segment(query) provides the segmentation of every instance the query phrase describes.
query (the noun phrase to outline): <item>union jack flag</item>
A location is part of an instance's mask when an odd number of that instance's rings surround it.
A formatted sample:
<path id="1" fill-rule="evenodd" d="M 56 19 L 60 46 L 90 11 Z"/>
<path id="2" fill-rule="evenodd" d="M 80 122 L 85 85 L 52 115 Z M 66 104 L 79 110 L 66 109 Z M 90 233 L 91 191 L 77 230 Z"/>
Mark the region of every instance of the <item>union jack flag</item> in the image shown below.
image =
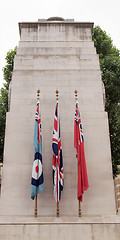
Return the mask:
<path id="1" fill-rule="evenodd" d="M 55 111 L 54 122 L 53 138 L 52 142 L 53 156 L 53 175 L 54 193 L 54 197 L 57 203 L 60 201 L 61 197 L 61 192 L 63 189 L 64 178 L 63 171 L 63 167 L 62 150 L 61 144 L 60 131 L 60 127 L 59 110 L 59 105 L 57 100 Z"/>
<path id="2" fill-rule="evenodd" d="M 34 137 L 34 146 L 35 150 L 33 166 L 32 172 L 31 187 L 31 197 L 34 201 L 35 195 L 36 195 L 40 192 L 44 190 L 44 183 L 43 174 L 42 157 L 42 140 L 41 123 L 40 105 L 39 100 L 37 103 L 37 107 L 35 116 L 35 120 Z"/>
<path id="3" fill-rule="evenodd" d="M 86 161 L 85 161 L 84 144 L 84 138 L 83 134 L 82 125 L 81 121 L 80 114 L 78 106 L 78 102 L 77 101 L 75 110 L 74 125 L 74 146 L 76 149 L 76 154 L 78 161 L 78 184 L 77 195 L 78 201 L 79 199 L 82 203 L 83 196 L 82 196 L 85 190 L 87 190 L 89 186 L 87 174 Z"/>

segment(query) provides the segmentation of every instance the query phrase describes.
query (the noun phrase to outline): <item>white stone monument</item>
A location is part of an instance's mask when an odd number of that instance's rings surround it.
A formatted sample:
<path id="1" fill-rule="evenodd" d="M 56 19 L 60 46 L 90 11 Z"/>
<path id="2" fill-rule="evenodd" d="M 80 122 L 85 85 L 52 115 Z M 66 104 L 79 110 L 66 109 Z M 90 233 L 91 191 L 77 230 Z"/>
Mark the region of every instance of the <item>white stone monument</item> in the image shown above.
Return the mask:
<path id="1" fill-rule="evenodd" d="M 55 105 L 56 101 L 55 90 L 59 89 L 60 119 L 61 117 L 61 137 L 63 152 L 64 174 L 64 187 L 60 204 L 60 217 L 66 219 L 68 223 L 72 217 L 76 219 L 74 223 L 83 220 L 78 220 L 77 179 L 77 164 L 74 146 L 74 119 L 75 101 L 74 90 L 78 89 L 78 98 L 82 121 L 85 141 L 85 152 L 89 183 L 89 188 L 84 194 L 82 208 L 82 217 L 112 216 L 116 214 L 115 200 L 110 147 L 108 117 L 104 109 L 104 89 L 101 78 L 101 73 L 99 63 L 99 57 L 96 52 L 92 38 L 92 33 L 93 23 L 88 23 L 74 22 L 74 20 L 66 20 L 59 18 L 52 18 L 47 20 L 38 20 L 38 22 L 19 23 L 20 36 L 20 40 L 15 58 L 13 76 L 12 76 L 10 109 L 7 115 L 5 140 L 4 163 L 2 185 L 2 192 L 0 202 L 0 216 L 24 216 L 29 217 L 34 215 L 34 201 L 30 199 L 32 166 L 34 157 L 33 137 L 34 133 L 34 120 L 37 100 L 36 99 L 37 89 L 40 88 L 40 100 L 42 120 L 43 152 L 43 168 L 45 183 L 45 188 L 43 192 L 38 195 L 38 213 L 39 217 L 50 217 L 53 219 L 56 215 L 56 203 L 53 196 L 52 171 L 52 137 Z M 82 224 L 78 232 L 81 230 L 81 235 L 83 231 Z M 68 230 L 64 237 L 70 235 Z M 76 232 L 73 224 L 71 228 Z M 56 226 L 57 232 L 60 226 Z M 46 220 L 54 222 L 57 220 Z M 52 234 L 50 239 L 54 239 Z"/>

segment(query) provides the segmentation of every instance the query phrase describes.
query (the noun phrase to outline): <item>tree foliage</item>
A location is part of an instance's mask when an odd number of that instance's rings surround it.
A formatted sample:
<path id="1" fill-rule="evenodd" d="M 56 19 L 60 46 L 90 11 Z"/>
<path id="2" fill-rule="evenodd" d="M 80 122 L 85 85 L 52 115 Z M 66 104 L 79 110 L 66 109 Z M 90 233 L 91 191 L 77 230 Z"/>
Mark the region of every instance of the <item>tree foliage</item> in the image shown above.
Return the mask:
<path id="1" fill-rule="evenodd" d="M 102 79 L 105 87 L 106 97 L 105 107 L 107 112 L 108 112 L 109 124 L 110 133 L 111 149 L 112 156 L 113 172 L 114 177 L 119 173 L 118 165 L 120 165 L 120 53 L 118 49 L 114 46 L 113 45 L 111 38 L 107 35 L 105 31 L 104 31 L 98 26 L 96 26 L 93 30 L 93 36 L 94 44 L 99 55 L 100 62 L 100 66 L 102 73 Z"/>
<path id="2" fill-rule="evenodd" d="M 6 113 L 8 110 L 8 94 L 9 86 L 12 76 L 13 67 L 14 63 L 14 57 L 16 53 L 16 47 L 14 50 L 10 50 L 7 54 L 5 59 L 6 61 L 6 65 L 3 69 L 3 73 L 4 81 L 3 87 L 0 90 L 0 161 L 3 161 L 3 152 L 4 144 L 5 128 L 6 117 Z"/>

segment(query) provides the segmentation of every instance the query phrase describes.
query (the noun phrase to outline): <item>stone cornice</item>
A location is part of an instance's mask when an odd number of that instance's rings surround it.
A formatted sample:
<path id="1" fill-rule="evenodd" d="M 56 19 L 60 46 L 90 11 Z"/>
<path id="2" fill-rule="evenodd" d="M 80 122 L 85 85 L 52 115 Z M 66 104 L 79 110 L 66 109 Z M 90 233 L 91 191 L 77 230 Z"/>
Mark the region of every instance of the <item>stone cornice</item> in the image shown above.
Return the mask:
<path id="1" fill-rule="evenodd" d="M 47 25 L 47 26 L 52 25 L 70 25 L 70 26 L 74 25 L 75 28 L 91 28 L 92 31 L 94 23 L 92 22 L 80 22 L 64 21 L 40 21 L 36 22 L 23 22 L 19 23 L 19 32 L 21 36 L 21 32 L 22 28 L 32 28 L 36 29 L 37 32 L 38 26 Z"/>

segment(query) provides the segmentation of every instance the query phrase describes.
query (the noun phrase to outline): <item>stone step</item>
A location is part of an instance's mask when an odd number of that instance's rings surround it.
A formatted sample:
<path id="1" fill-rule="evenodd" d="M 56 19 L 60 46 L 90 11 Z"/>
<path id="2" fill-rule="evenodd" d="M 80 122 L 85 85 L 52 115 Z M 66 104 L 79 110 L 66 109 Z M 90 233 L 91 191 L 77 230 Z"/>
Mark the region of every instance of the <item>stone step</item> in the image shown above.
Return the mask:
<path id="1" fill-rule="evenodd" d="M 75 219 L 74 217 L 65 219 L 65 216 L 62 221 L 60 216 L 58 220 L 58 218 L 52 217 L 54 218 L 50 217 L 49 218 L 45 217 L 45 221 L 39 214 L 37 218 L 33 217 L 27 219 L 23 218 L 17 217 L 13 219 L 4 220 L 4 219 L 1 220 L 0 229 L 0 239 L 3 240 L 7 239 L 12 240 L 17 240 L 15 239 L 24 240 L 22 239 L 27 240 L 40 239 L 59 240 L 74 239 L 79 240 L 81 235 L 81 239 L 97 240 L 101 239 L 106 240 L 104 239 L 115 240 L 119 240 L 120 230 L 120 219 L 116 221 L 117 216 L 114 217 L 107 221 L 103 221 L 103 215 L 99 223 L 99 218 L 95 219 L 93 218 L 91 223 L 91 219 L 89 216 L 86 221 L 85 217 Z"/>
<path id="2" fill-rule="evenodd" d="M 31 54 L 20 54 L 15 55 L 15 61 L 18 60 L 39 60 L 37 61 L 42 60 L 64 60 L 65 58 L 65 60 L 74 61 L 72 62 L 77 61 L 83 60 L 88 61 L 86 60 L 91 61 L 96 61 L 99 65 L 99 56 L 94 54 L 66 54 L 62 53 L 64 54 L 39 54 L 35 55 Z"/>
<path id="3" fill-rule="evenodd" d="M 27 34 L 25 36 L 25 34 L 23 35 L 22 33 L 21 40 L 21 41 L 25 41 L 23 42 L 27 41 L 26 42 L 31 40 L 32 41 L 37 41 L 35 42 L 40 41 L 45 41 L 43 40 L 48 41 L 54 41 L 55 38 L 56 40 L 56 42 L 62 40 L 60 41 L 64 41 L 65 40 L 65 36 L 62 36 L 58 35 L 60 36 L 55 35 L 50 38 L 48 37 L 50 36 L 45 37 L 44 35 L 38 36 L 39 35 L 34 36 L 36 35 L 31 36 Z M 66 41 L 79 41 L 80 37 L 80 36 L 76 36 L 78 37 L 74 36 L 72 39 L 71 36 L 70 36 L 66 38 Z M 90 41 L 92 40 L 91 36 L 81 36 L 81 39 L 83 41 Z"/>
<path id="4" fill-rule="evenodd" d="M 80 102 L 81 112 L 85 111 L 88 112 L 92 111 L 97 112 L 104 112 L 104 107 L 101 105 L 102 103 L 103 102 L 101 97 L 96 93 L 96 101 L 98 101 L 97 105 L 96 103 L 95 105 L 95 100 L 90 100 L 90 98 L 86 100 L 90 101 L 90 104 L 87 103 L 87 101 L 84 101 L 80 99 L 79 102 Z M 31 100 L 29 99 L 23 99 L 22 98 L 21 103 L 19 99 L 18 100 L 12 99 L 11 107 L 10 108 L 10 112 L 23 112 L 24 115 L 24 112 L 31 112 L 33 107 L 33 104 L 31 104 Z M 51 102 L 49 98 L 47 98 L 47 95 L 45 101 L 48 102 L 48 101 Z M 35 97 L 34 106 L 37 106 L 35 105 L 36 103 L 36 94 Z M 42 98 L 42 105 L 44 104 L 44 100 Z M 54 100 L 55 98 L 55 88 L 54 90 Z M 52 116 L 54 114 L 53 110 L 52 112 Z M 75 101 L 73 98 L 73 102 Z M 74 109 L 71 110 L 74 111 Z M 55 103 L 55 100 L 54 101 Z M 47 118 L 46 119 L 47 121 Z"/>
<path id="5" fill-rule="evenodd" d="M 65 56 L 59 57 L 61 56 L 40 56 L 40 58 L 35 56 L 31 56 L 32 59 L 28 58 L 29 59 L 19 59 L 16 57 L 14 65 L 14 69 L 27 69 L 25 70 L 34 69 L 69 69 L 99 69 L 99 60 L 93 59 L 80 59 L 79 57 L 75 56 L 74 57 L 72 56 L 67 57 Z"/>
<path id="6" fill-rule="evenodd" d="M 29 47 L 34 48 L 34 47 L 37 48 L 88 48 L 86 49 L 90 48 L 94 48 L 94 42 L 92 41 L 20 41 L 19 44 L 19 48 L 25 47 L 26 48 L 31 48 Z"/>
<path id="7" fill-rule="evenodd" d="M 63 75 L 66 74 L 64 75 L 68 74 L 69 75 L 74 74 L 72 75 L 77 74 L 75 75 L 79 74 L 77 75 L 82 76 L 90 75 L 90 76 L 98 74 L 98 75 L 101 74 L 101 70 L 99 69 L 95 70 L 97 69 L 85 69 L 87 70 L 79 69 L 71 69 L 70 68 L 69 73 L 65 70 L 59 70 L 53 69 L 53 72 L 50 72 L 52 71 L 47 69 L 45 70 L 39 70 L 41 69 L 35 70 L 15 70 L 14 68 L 12 75 L 30 75 L 28 74 L 32 75 L 31 74 L 35 76 L 36 75 L 40 74 L 47 75 L 47 74 L 49 75 L 50 73 L 54 75 L 56 74 L 56 75 L 58 74 Z"/>
<path id="8" fill-rule="evenodd" d="M 36 103 L 37 89 L 40 88 L 40 100 L 42 107 L 42 112 L 43 114 L 44 101 L 46 102 L 46 106 L 51 109 L 53 110 L 54 108 L 53 104 L 55 103 L 55 93 L 56 87 L 59 91 L 59 99 L 61 107 L 60 113 L 64 109 L 64 105 L 69 107 L 69 111 L 73 111 L 74 107 L 74 100 L 75 102 L 74 93 L 74 92 L 77 87 L 78 93 L 78 98 L 80 105 L 81 112 L 82 111 L 104 111 L 104 108 L 101 103 L 103 102 L 103 95 L 100 86 L 87 88 L 79 86 L 71 86 L 73 87 L 65 86 L 61 86 L 60 82 L 54 85 L 49 85 L 48 86 L 46 82 L 46 86 L 40 83 L 32 85 L 32 92 L 29 87 L 25 86 L 15 87 L 12 88 L 12 95 L 11 102 L 10 111 L 14 112 L 15 111 L 19 112 L 22 111 L 31 112 L 33 108 L 33 105 L 36 106 Z M 46 117 L 47 117 L 53 113 L 49 113 L 48 109 L 46 112 Z M 71 107 L 69 103 L 69 102 L 71 101 L 72 102 Z M 32 98 L 34 100 L 31 100 L 31 96 Z"/>
<path id="9" fill-rule="evenodd" d="M 48 86 L 54 86 L 58 87 L 63 86 L 67 86 L 76 88 L 84 86 L 87 88 L 91 87 L 93 86 L 97 88 L 99 85 L 99 88 L 102 84 L 101 78 L 101 74 L 99 70 L 95 71 L 96 70 L 87 70 L 83 72 L 82 74 L 83 70 L 75 71 L 71 71 L 55 70 L 51 71 L 49 70 L 45 71 L 41 70 L 37 71 L 23 71 L 17 70 L 13 72 L 12 81 L 12 88 L 15 84 L 16 87 L 24 86 L 22 87 L 35 87 L 33 86 L 40 87 L 45 85 Z M 74 82 L 73 80 L 74 78 Z"/>
<path id="10" fill-rule="evenodd" d="M 43 71 L 37 71 L 37 73 L 35 75 L 32 70 L 28 72 L 24 71 L 25 72 L 19 71 L 18 71 L 17 75 L 16 72 L 13 72 L 12 83 L 12 88 L 15 84 L 16 87 L 23 86 L 23 87 L 30 86 L 38 86 L 42 84 L 43 87 L 43 85 L 52 86 L 63 86 L 61 85 L 70 86 L 84 86 L 87 88 L 93 86 L 98 87 L 96 86 L 101 86 L 102 83 L 100 73 L 97 73 L 93 75 L 94 76 L 85 73 L 85 75 L 81 75 L 80 72 L 80 70 L 75 76 L 75 72 L 72 72 L 68 74 L 63 71 L 62 71 L 58 75 L 56 71 L 52 71 L 51 73 L 48 69 L 48 73 L 47 70 L 43 75 Z M 54 72 L 54 74 L 52 73 Z M 64 74 L 62 73 L 64 72 Z M 74 82 L 73 80 L 74 78 Z"/>
<path id="11" fill-rule="evenodd" d="M 22 29 L 21 40 L 22 41 L 55 41 L 53 40 L 60 41 L 74 41 L 78 40 L 79 42 L 80 38 L 82 40 L 91 41 L 92 39 L 91 33 L 91 29 L 88 29 L 86 32 L 86 29 L 77 29 L 79 28 L 74 29 L 67 27 L 67 30 L 64 26 L 56 27 L 54 30 L 54 27 L 42 26 L 40 30 L 40 28 L 36 29 L 36 31 L 30 31 L 30 29 Z"/>
<path id="12" fill-rule="evenodd" d="M 61 70 L 53 69 L 52 71 L 48 69 L 44 70 L 39 70 L 41 69 L 35 70 L 16 70 L 14 69 L 12 76 L 13 80 L 16 76 L 16 79 L 19 75 L 19 77 L 23 77 L 23 78 L 25 82 L 25 79 L 37 78 L 38 79 L 55 80 L 68 79 L 73 80 L 82 80 L 84 81 L 88 79 L 89 80 L 101 81 L 101 73 L 100 69 L 85 69 L 87 70 L 79 69 L 69 69 L 69 71 L 65 70 L 66 69 Z"/>
<path id="13" fill-rule="evenodd" d="M 12 89 L 12 97 L 13 97 L 17 100 L 19 99 L 21 102 L 21 99 L 20 98 L 25 99 L 30 98 L 32 96 L 34 100 L 34 97 L 37 92 L 37 86 L 40 86 L 41 91 L 41 95 L 43 99 L 43 93 L 52 92 L 50 93 L 54 95 L 55 91 L 54 90 L 54 86 L 57 87 L 59 86 L 59 90 L 61 93 L 62 94 L 64 90 L 67 93 L 69 90 L 70 95 L 74 97 L 74 92 L 75 88 L 74 84 L 73 86 L 69 86 L 69 82 L 67 80 L 65 85 L 64 87 L 62 82 L 61 86 L 59 81 L 57 84 L 50 84 L 49 86 L 48 82 L 46 83 L 45 83 L 41 81 L 39 84 L 33 84 L 32 89 L 28 86 L 23 86 L 23 85 L 16 87 L 13 84 Z M 83 95 L 89 94 L 91 98 L 91 94 L 95 95 L 96 93 L 100 94 L 98 93 L 102 94 L 102 89 L 100 83 L 99 85 L 93 86 L 89 86 L 89 88 L 88 88 L 84 86 L 75 86 L 78 87 L 79 94 L 80 93 L 82 92 Z M 53 91 L 52 89 L 53 87 Z"/>
<path id="14" fill-rule="evenodd" d="M 22 46 L 24 47 L 18 47 L 17 52 L 17 54 L 28 55 L 84 55 L 82 54 L 89 55 L 96 55 L 96 48 L 94 47 L 75 47 L 77 48 L 69 47 L 45 47 L 47 46 L 41 47 L 35 47 L 35 46 L 33 47 L 29 46 L 31 47 L 26 47 Z"/>
<path id="15" fill-rule="evenodd" d="M 80 52 L 82 51 L 79 51 L 75 53 L 73 51 L 71 52 L 72 51 L 64 52 L 65 51 L 57 52 L 57 53 L 53 51 L 54 52 L 50 51 L 47 51 L 43 49 L 42 49 L 39 51 L 36 50 L 38 49 L 34 49 L 36 51 L 30 51 L 33 49 L 31 49 L 31 48 L 27 50 L 29 51 L 24 51 L 20 53 L 21 52 L 17 52 L 17 55 L 15 55 L 15 59 L 28 59 L 41 58 L 41 57 L 43 58 L 50 57 L 54 58 L 55 56 L 55 58 L 60 57 L 67 57 L 65 58 L 74 57 L 72 58 L 76 57 L 82 60 L 83 59 L 87 60 L 92 59 L 90 60 L 94 59 L 99 60 L 99 56 L 96 54 L 88 54 L 90 53 L 86 54 Z"/>
<path id="16" fill-rule="evenodd" d="M 57 217 L 53 216 L 38 216 L 36 219 L 33 215 L 31 216 L 25 216 L 18 215 L 14 216 L 0 216 L 0 225 L 13 225 L 11 224 L 15 225 L 13 226 L 21 224 L 26 225 L 28 224 L 33 225 L 31 224 L 38 225 L 38 224 L 45 225 L 53 225 L 66 224 L 70 224 L 71 227 L 71 224 L 120 224 L 120 216 L 116 215 L 107 215 L 103 216 L 99 215 L 95 216 L 96 215 L 90 216 L 85 216 L 81 218 L 76 216 L 69 216 L 64 217 L 60 216 L 59 219 Z"/>

